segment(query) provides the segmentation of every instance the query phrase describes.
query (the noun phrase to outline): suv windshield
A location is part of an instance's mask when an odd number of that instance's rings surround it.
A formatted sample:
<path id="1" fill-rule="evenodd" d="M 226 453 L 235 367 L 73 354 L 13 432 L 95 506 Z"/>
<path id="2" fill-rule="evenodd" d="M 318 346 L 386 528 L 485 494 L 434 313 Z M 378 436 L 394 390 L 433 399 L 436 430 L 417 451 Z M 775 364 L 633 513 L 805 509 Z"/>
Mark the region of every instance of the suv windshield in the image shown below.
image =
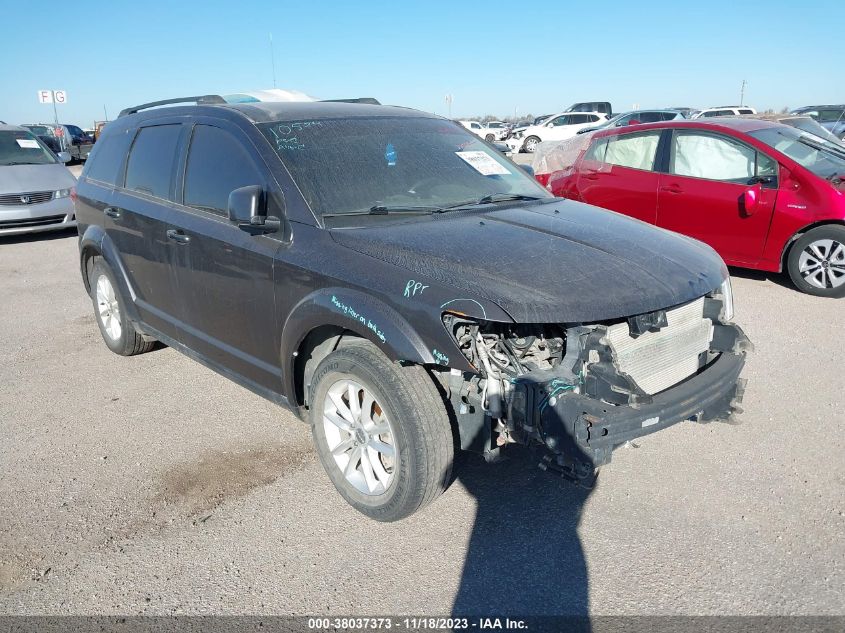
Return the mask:
<path id="1" fill-rule="evenodd" d="M 0 132 L 0 166 L 42 164 L 49 164 L 56 163 L 55 157 L 38 139 L 29 132 L 21 130 L 5 130 Z"/>
<path id="2" fill-rule="evenodd" d="M 275 149 L 316 215 L 361 213 L 376 207 L 383 208 L 404 207 L 440 209 L 476 201 L 486 196 L 547 198 L 552 196 L 526 173 L 458 124 L 441 119 L 403 116 L 289 121 L 258 124 L 260 130 Z"/>
<path id="3" fill-rule="evenodd" d="M 26 127 L 35 134 L 41 136 L 53 136 L 53 132 L 51 128 L 41 125 L 30 125 Z"/>
<path id="4" fill-rule="evenodd" d="M 792 159 L 815 174 L 823 178 L 830 179 L 845 174 L 845 148 L 821 138 L 804 133 L 797 129 L 786 127 L 760 129 L 749 133 L 753 137 L 763 142 Z"/>

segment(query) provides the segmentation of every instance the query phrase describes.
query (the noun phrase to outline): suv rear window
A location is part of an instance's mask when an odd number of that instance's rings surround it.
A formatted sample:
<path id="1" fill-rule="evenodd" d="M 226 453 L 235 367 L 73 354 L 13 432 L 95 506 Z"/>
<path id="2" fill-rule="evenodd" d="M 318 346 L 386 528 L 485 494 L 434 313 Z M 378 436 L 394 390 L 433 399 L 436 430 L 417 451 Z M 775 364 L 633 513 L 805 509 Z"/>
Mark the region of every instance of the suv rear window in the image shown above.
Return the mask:
<path id="1" fill-rule="evenodd" d="M 130 190 L 166 199 L 171 197 L 171 186 L 181 125 L 174 124 L 141 128 L 136 137 L 129 155 L 127 166 L 125 187 Z"/>

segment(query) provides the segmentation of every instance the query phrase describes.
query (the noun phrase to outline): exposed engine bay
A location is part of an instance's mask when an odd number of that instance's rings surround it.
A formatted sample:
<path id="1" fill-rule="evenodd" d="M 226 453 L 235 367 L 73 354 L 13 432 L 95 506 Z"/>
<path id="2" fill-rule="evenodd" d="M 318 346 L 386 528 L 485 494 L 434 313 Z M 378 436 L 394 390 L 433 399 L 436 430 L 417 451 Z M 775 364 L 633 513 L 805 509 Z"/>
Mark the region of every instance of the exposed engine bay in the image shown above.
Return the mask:
<path id="1" fill-rule="evenodd" d="M 687 419 L 703 422 L 715 420 L 731 421 L 738 412 L 745 382 L 738 378 L 750 343 L 738 327 L 729 322 L 730 298 L 716 293 L 673 308 L 609 322 L 590 324 L 514 324 L 485 322 L 446 312 L 442 321 L 467 359 L 478 370 L 477 374 L 454 371 L 447 377 L 451 401 L 460 427 L 462 448 L 493 454 L 509 443 L 531 444 L 537 442 L 549 449 L 542 465 L 576 481 L 588 482 L 599 465 L 609 462 L 612 450 L 624 442 Z"/>

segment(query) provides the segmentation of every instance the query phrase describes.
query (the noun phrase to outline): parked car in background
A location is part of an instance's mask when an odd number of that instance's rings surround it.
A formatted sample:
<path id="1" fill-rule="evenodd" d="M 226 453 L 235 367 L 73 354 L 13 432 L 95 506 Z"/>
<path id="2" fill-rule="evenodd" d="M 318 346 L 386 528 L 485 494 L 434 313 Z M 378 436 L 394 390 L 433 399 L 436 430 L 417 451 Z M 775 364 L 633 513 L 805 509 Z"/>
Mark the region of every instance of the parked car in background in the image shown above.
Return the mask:
<path id="1" fill-rule="evenodd" d="M 488 141 L 496 141 L 501 140 L 507 137 L 511 127 L 506 123 L 501 121 L 489 121 L 482 124 L 484 129 L 481 137 Z"/>
<path id="2" fill-rule="evenodd" d="M 61 153 L 57 156 L 36 136 L 29 130 L 19 126 L 0 125 L 0 236 L 69 228 L 75 226 L 72 196 L 76 180 L 63 163 L 69 160 L 69 154 Z"/>
<path id="3" fill-rule="evenodd" d="M 712 121 L 674 121 L 598 131 L 571 168 L 552 174 L 547 185 L 554 194 L 610 209 L 695 238 L 712 246 L 730 265 L 776 272 L 786 269 L 797 288 L 810 294 L 829 297 L 845 297 L 845 152 L 845 148 L 787 125 L 755 119 L 726 118 Z"/>
<path id="4" fill-rule="evenodd" d="M 34 134 L 52 151 L 57 154 L 63 150 L 60 142 L 54 134 L 54 128 L 48 125 L 34 124 L 20 126 L 29 130 Z"/>
<path id="5" fill-rule="evenodd" d="M 841 140 L 845 141 L 845 105 L 841 104 L 837 105 L 813 106 L 807 106 L 790 111 L 792 114 L 810 116 L 834 135 Z"/>
<path id="6" fill-rule="evenodd" d="M 727 116 L 735 116 L 753 114 L 757 113 L 754 108 L 747 106 L 720 106 L 696 111 L 689 116 L 690 119 L 709 118 Z"/>
<path id="7" fill-rule="evenodd" d="M 801 130 L 837 144 L 845 145 L 845 142 L 838 138 L 814 119 L 808 116 L 803 115 L 781 114 L 757 114 L 755 115 L 744 115 L 744 118 L 758 118 L 764 120 L 775 121 Z"/>
<path id="8" fill-rule="evenodd" d="M 589 113 L 562 113 L 554 115 L 540 125 L 531 126 L 518 132 L 506 141 L 512 152 L 518 152 L 523 151 L 533 153 L 540 142 L 563 140 L 575 136 L 580 129 L 608 120 L 606 114 L 595 112 Z"/>
<path id="9" fill-rule="evenodd" d="M 620 127 L 639 124 L 680 119 L 686 118 L 681 112 L 674 110 L 638 110 L 629 112 L 617 114 L 605 122 L 597 126 L 592 126 L 584 128 L 578 131 L 578 134 L 600 130 L 609 127 Z"/>
<path id="10" fill-rule="evenodd" d="M 69 153 L 73 161 L 82 161 L 86 160 L 93 146 L 94 138 L 85 133 L 79 126 L 68 124 L 60 124 L 57 126 L 54 124 L 42 123 L 40 124 L 25 124 L 22 126 L 30 129 L 36 127 L 39 129 L 45 128 L 50 130 L 50 134 L 55 138 L 59 145 L 61 151 L 65 151 Z"/>
<path id="11" fill-rule="evenodd" d="M 610 102 L 577 102 L 568 107 L 564 112 L 595 112 L 603 114 L 609 119 L 612 115 L 612 107 Z"/>

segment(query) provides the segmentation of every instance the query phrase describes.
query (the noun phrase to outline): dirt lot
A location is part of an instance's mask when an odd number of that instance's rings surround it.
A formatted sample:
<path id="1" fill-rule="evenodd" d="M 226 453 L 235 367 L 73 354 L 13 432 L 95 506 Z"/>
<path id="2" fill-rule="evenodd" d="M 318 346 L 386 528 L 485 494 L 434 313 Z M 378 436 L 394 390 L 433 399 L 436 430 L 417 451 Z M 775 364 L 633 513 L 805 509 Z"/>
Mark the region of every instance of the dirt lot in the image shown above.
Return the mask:
<path id="1" fill-rule="evenodd" d="M 556 614 L 560 613 L 697 614 L 832 614 L 845 612 L 845 439 L 845 397 L 843 387 L 845 303 L 800 295 L 778 278 L 737 271 L 734 283 L 739 320 L 758 348 L 749 361 L 746 411 L 739 426 L 681 424 L 616 452 L 591 495 L 537 469 L 531 454 L 520 452 L 504 463 L 486 466 L 476 457 L 459 462 L 459 479 L 438 502 L 403 523 L 384 525 L 366 521 L 336 495 L 311 450 L 309 430 L 289 414 L 166 347 L 135 358 L 117 357 L 103 345 L 77 271 L 75 235 L 0 240 L 0 613 L 265 613 L 354 614 L 413 613 Z"/>

